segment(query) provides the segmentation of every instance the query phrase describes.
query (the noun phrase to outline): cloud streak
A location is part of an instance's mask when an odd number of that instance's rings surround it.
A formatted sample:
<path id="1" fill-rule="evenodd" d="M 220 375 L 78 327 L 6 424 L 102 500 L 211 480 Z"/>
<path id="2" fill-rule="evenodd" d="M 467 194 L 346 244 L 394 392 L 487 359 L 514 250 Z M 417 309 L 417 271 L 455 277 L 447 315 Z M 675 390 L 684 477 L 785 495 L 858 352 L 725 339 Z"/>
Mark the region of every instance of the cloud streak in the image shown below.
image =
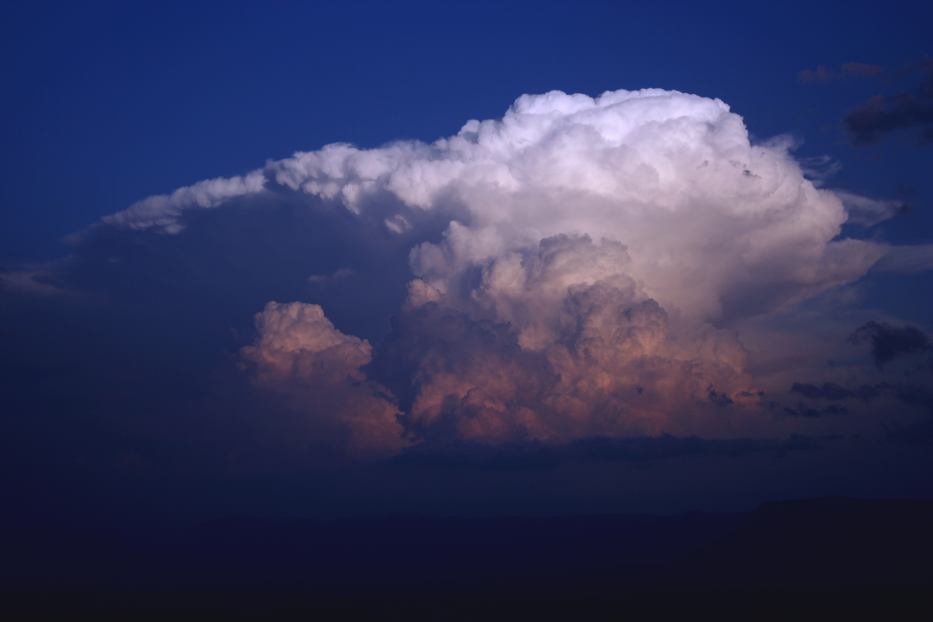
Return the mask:
<path id="1" fill-rule="evenodd" d="M 875 64 L 856 62 L 849 62 L 841 65 L 836 69 L 821 64 L 814 68 L 801 70 L 798 74 L 798 79 L 804 83 L 817 83 L 850 78 L 874 78 L 883 76 L 886 72 L 883 66 Z"/>

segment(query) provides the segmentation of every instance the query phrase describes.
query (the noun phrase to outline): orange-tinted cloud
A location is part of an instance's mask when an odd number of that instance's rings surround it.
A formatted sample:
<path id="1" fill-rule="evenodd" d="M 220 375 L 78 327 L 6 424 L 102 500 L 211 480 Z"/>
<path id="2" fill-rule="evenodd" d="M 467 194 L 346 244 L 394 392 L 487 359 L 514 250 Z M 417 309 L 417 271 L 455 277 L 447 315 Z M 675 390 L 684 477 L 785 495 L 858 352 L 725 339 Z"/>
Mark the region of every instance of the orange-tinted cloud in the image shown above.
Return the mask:
<path id="1" fill-rule="evenodd" d="M 406 445 L 397 419 L 399 412 L 396 405 L 377 384 L 370 382 L 359 369 L 371 360 L 371 348 L 368 342 L 342 333 L 327 319 L 320 306 L 295 302 L 286 304 L 271 302 L 257 316 L 258 337 L 256 343 L 243 349 L 242 356 L 254 366 L 255 380 L 260 386 L 285 396 L 299 409 L 345 436 L 349 450 L 359 454 L 376 454 L 395 451 Z"/>

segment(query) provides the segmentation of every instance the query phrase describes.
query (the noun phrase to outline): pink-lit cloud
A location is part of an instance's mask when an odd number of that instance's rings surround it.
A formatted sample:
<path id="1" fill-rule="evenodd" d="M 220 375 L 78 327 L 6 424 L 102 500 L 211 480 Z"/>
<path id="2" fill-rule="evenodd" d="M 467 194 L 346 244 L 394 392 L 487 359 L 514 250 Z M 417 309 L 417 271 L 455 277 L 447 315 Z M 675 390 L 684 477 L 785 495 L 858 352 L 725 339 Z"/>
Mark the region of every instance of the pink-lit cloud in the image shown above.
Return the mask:
<path id="1" fill-rule="evenodd" d="M 282 394 L 295 406 L 345 438 L 348 447 L 354 453 L 364 455 L 400 449 L 406 444 L 397 418 L 399 414 L 396 404 L 385 395 L 384 389 L 366 379 L 360 368 L 371 361 L 371 348 L 369 342 L 339 332 L 326 317 L 319 306 L 295 302 L 284 304 L 270 302 L 256 318 L 258 337 L 256 343 L 243 349 L 242 357 L 252 365 L 256 381 L 262 388 Z"/>

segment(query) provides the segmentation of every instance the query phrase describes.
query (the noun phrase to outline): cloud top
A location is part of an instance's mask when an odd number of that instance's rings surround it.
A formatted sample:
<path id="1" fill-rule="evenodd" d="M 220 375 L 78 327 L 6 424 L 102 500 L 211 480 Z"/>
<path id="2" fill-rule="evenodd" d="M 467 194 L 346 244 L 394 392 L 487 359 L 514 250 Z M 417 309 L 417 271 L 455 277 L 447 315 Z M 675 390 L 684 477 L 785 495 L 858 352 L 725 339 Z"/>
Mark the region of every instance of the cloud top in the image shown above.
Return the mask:
<path id="1" fill-rule="evenodd" d="M 344 207 L 362 219 L 378 220 L 394 234 L 416 227 L 424 212 L 442 211 L 463 227 L 448 231 L 445 266 L 427 266 L 427 252 L 420 252 L 418 269 L 438 274 L 443 269 L 454 272 L 471 262 L 495 256 L 512 245 L 568 233 L 615 239 L 628 246 L 632 259 L 631 272 L 663 305 L 710 318 L 762 310 L 756 300 L 762 291 L 772 292 L 771 307 L 859 277 L 885 252 L 881 245 L 859 241 L 834 241 L 848 215 L 836 194 L 814 187 L 788 152 L 789 142 L 751 143 L 742 119 L 720 100 L 658 89 L 607 92 L 598 97 L 554 92 L 519 97 L 500 120 L 468 121 L 456 135 L 430 143 L 400 142 L 370 150 L 337 143 L 316 151 L 299 153 L 242 177 L 203 182 L 165 196 L 152 197 L 107 220 L 121 226 L 179 231 L 184 210 L 215 206 L 223 200 L 276 188 Z M 859 204 L 850 193 L 845 197 L 850 206 Z M 862 209 L 853 216 L 863 223 Z"/>

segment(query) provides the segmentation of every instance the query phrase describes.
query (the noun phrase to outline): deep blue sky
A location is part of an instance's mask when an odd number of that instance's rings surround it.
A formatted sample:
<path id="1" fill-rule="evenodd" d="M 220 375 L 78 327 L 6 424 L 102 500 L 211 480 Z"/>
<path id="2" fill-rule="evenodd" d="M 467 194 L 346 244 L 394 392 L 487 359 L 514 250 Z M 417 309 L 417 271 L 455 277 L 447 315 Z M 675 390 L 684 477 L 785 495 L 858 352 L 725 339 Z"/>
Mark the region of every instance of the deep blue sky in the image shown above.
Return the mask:
<path id="1" fill-rule="evenodd" d="M 466 119 L 498 117 L 518 94 L 558 89 L 596 94 L 608 89 L 656 86 L 720 97 L 745 117 L 753 135 L 765 137 L 788 131 L 804 141 L 801 155 L 829 154 L 845 165 L 833 184 L 884 197 L 904 192 L 912 202 L 925 205 L 933 195 L 928 175 L 932 152 L 895 137 L 879 146 L 855 150 L 839 127 L 843 114 L 872 94 L 902 90 L 903 85 L 861 79 L 802 85 L 797 76 L 800 69 L 856 61 L 898 68 L 920 61 L 928 54 L 933 7 L 928 3 L 812 2 L 781 6 L 756 3 L 618 2 L 349 2 L 331 3 L 265 2 L 54 3 L 36 2 L 5 6 L 0 24 L 4 93 L 0 103 L 0 132 L 2 136 L 0 262 L 37 261 L 65 251 L 60 238 L 143 197 L 214 176 L 235 174 L 292 153 L 340 140 L 368 146 L 399 138 L 431 139 L 454 133 Z M 887 227 L 886 234 L 899 239 L 930 240 L 931 220 L 924 210 Z"/>

